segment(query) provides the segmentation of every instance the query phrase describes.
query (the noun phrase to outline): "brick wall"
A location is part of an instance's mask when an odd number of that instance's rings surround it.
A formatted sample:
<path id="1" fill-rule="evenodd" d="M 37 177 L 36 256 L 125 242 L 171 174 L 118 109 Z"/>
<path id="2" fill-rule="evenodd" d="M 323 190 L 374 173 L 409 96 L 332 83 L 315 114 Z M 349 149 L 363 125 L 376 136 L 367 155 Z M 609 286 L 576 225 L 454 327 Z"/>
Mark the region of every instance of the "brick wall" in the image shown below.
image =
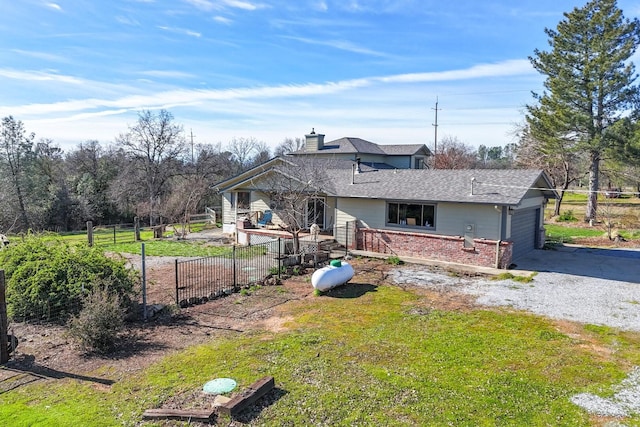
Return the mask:
<path id="1" fill-rule="evenodd" d="M 356 235 L 357 249 L 374 252 L 392 254 L 403 256 L 437 260 L 489 267 L 496 267 L 496 250 L 498 242 L 494 240 L 474 239 L 474 248 L 464 248 L 464 238 L 460 236 L 450 236 L 366 228 L 358 228 Z M 506 268 L 511 264 L 512 254 L 512 242 L 500 242 L 499 268 Z"/>

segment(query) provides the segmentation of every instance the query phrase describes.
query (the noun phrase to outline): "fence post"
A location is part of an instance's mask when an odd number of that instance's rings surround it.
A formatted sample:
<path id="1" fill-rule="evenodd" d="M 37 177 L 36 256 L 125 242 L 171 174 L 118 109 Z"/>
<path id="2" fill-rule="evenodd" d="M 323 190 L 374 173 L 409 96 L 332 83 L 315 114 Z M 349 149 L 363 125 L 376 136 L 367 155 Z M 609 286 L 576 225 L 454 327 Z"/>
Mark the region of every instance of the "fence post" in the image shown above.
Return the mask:
<path id="1" fill-rule="evenodd" d="M 234 289 L 237 288 L 237 280 L 236 261 L 236 247 L 234 244 L 232 251 L 232 263 L 233 279 L 233 283 Z"/>
<path id="2" fill-rule="evenodd" d="M 175 290 L 176 304 L 179 308 L 180 307 L 179 300 L 179 282 L 178 263 L 178 259 L 175 259 Z"/>
<path id="3" fill-rule="evenodd" d="M 0 270 L 0 364 L 7 363 L 9 358 L 8 347 L 8 327 L 7 312 L 5 294 L 6 289 L 5 284 L 5 277 L 4 270 Z"/>
<path id="4" fill-rule="evenodd" d="M 140 235 L 140 222 L 139 217 L 136 216 L 134 219 L 134 237 L 135 241 L 139 241 L 141 240 Z"/>
<path id="5" fill-rule="evenodd" d="M 349 221 L 345 222 L 345 256 L 348 255 L 349 245 Z"/>
<path id="6" fill-rule="evenodd" d="M 87 227 L 88 244 L 91 248 L 92 247 L 94 242 L 93 235 L 93 228 L 92 221 L 87 221 L 86 225 Z"/>
<path id="7" fill-rule="evenodd" d="M 147 320 L 146 289 L 146 260 L 145 247 L 145 243 L 141 243 L 141 259 L 142 281 L 142 293 L 143 315 L 143 320 L 145 321 Z"/>
<path id="8" fill-rule="evenodd" d="M 278 253 L 277 257 L 278 263 L 277 269 L 278 267 L 278 277 L 280 280 L 281 276 L 281 264 L 282 260 L 281 251 L 281 237 L 278 237 Z"/>

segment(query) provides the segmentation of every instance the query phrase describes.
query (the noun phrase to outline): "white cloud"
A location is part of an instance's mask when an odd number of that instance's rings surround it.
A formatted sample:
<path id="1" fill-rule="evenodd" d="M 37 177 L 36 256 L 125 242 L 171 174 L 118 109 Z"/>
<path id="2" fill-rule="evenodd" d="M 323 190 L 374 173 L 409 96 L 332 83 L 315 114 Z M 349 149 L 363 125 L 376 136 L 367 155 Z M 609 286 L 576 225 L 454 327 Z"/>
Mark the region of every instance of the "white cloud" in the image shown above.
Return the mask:
<path id="1" fill-rule="evenodd" d="M 137 74 L 153 77 L 160 78 L 170 78 L 183 79 L 188 78 L 190 79 L 195 77 L 193 74 L 181 71 L 169 70 L 145 70 L 147 71 L 142 71 Z"/>
<path id="2" fill-rule="evenodd" d="M 81 100 L 64 101 L 48 104 L 31 104 L 0 108 L 0 115 L 5 114 L 2 110 L 13 111 L 15 115 L 33 115 L 78 112 L 100 108 L 127 109 L 156 108 L 169 108 L 166 106 L 181 106 L 233 100 L 258 100 L 282 98 L 303 98 L 313 96 L 324 96 L 375 85 L 408 84 L 468 80 L 473 79 L 525 75 L 536 73 L 527 60 L 511 60 L 492 64 L 482 64 L 466 69 L 424 73 L 403 74 L 387 76 L 370 77 L 333 82 L 222 89 L 181 89 L 143 94 L 133 94 L 114 99 L 105 99 L 93 98 Z M 0 69 L 0 76 L 36 80 L 53 80 L 91 87 L 95 83 L 74 77 L 36 72 L 27 73 L 13 72 Z M 158 77 L 163 76 L 176 76 L 175 72 L 150 70 L 141 74 Z M 97 82 L 96 86 L 103 85 Z"/>
<path id="3" fill-rule="evenodd" d="M 252 11 L 257 9 L 263 7 L 262 5 L 258 4 L 251 3 L 246 1 L 234 0 L 223 0 L 223 3 L 230 7 L 239 9 Z"/>
<path id="4" fill-rule="evenodd" d="M 207 0 L 182 0 L 184 1 L 188 4 L 189 4 L 201 10 L 208 11 L 210 11 L 215 9 L 219 9 L 220 7 L 211 1 Z"/>
<path id="5" fill-rule="evenodd" d="M 158 26 L 159 29 L 169 32 L 186 35 L 189 36 L 199 38 L 201 37 L 201 33 L 187 29 L 180 28 L 174 27 L 162 26 Z"/>
<path id="6" fill-rule="evenodd" d="M 317 45 L 332 47 L 333 48 L 350 52 L 355 53 L 373 56 L 383 57 L 387 57 L 388 55 L 384 53 L 379 52 L 352 44 L 351 42 L 339 40 L 317 40 L 299 37 L 293 37 L 285 36 L 282 38 L 285 38 L 298 41 L 303 43 Z"/>
<path id="7" fill-rule="evenodd" d="M 16 80 L 29 81 L 51 81 L 75 85 L 81 85 L 87 82 L 85 80 L 70 76 L 63 75 L 42 71 L 18 71 L 7 69 L 0 69 L 0 77 L 3 77 Z"/>
<path id="8" fill-rule="evenodd" d="M 230 19 L 222 16 L 216 16 L 212 19 L 215 21 L 223 24 L 228 25 L 232 24 L 234 22 Z"/>
<path id="9" fill-rule="evenodd" d="M 44 5 L 48 8 L 58 11 L 62 11 L 62 7 L 59 4 L 51 2 L 44 3 Z"/>
<path id="10" fill-rule="evenodd" d="M 12 49 L 11 51 L 18 54 L 25 56 L 48 61 L 62 62 L 66 62 L 67 58 L 57 55 L 46 52 L 34 51 L 30 51 L 18 49 Z"/>

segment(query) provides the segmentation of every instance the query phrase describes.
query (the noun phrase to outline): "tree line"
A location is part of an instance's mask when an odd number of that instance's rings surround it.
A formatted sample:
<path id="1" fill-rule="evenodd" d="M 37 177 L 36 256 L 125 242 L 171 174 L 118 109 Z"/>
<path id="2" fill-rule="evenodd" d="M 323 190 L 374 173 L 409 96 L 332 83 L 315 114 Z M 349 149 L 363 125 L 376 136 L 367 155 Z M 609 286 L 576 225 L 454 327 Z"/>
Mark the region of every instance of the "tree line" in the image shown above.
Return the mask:
<path id="1" fill-rule="evenodd" d="M 0 130 L 0 172 L 5 179 L 0 180 L 0 231 L 7 233 L 28 230 L 79 230 L 88 219 L 97 224 L 131 222 L 134 216 L 147 219 L 148 224 L 179 221 L 188 213 L 199 211 L 205 206 L 219 204 L 219 196 L 213 193 L 211 185 L 276 156 L 302 148 L 304 139 L 287 137 L 272 153 L 266 144 L 253 138 L 235 138 L 227 144 L 187 144 L 183 128 L 167 110 L 140 112 L 137 122 L 116 138 L 114 143 L 104 146 L 94 140 L 88 140 L 66 154 L 49 139 L 36 140 L 34 134 L 28 133 L 22 122 L 12 117 L 3 117 Z M 640 194 L 640 92 L 634 65 L 630 60 L 640 43 L 640 21 L 626 19 L 614 0 L 594 0 L 565 14 L 556 29 L 546 29 L 550 50 L 535 50 L 530 59 L 534 68 L 544 76 L 544 91 L 533 94 L 535 102 L 526 106 L 525 122 L 516 129 L 517 142 L 500 147 L 479 147 L 475 150 L 454 137 L 442 138 L 428 166 L 441 169 L 526 167 L 545 169 L 561 197 L 556 202 L 555 213 L 559 215 L 562 198 L 569 187 L 584 184 L 588 195 L 586 220 L 596 220 L 598 196 L 602 188 L 633 186 Z"/>

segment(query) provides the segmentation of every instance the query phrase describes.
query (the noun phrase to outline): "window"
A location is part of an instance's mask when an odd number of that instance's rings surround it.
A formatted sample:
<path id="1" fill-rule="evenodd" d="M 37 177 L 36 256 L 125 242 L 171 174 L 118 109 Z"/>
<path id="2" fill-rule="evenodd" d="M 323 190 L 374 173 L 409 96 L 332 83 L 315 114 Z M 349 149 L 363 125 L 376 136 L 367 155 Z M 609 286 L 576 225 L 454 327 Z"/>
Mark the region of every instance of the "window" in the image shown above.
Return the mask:
<path id="1" fill-rule="evenodd" d="M 237 201 L 237 209 L 250 209 L 250 192 L 238 191 L 240 192 L 232 193 L 231 203 L 232 207 L 235 207 Z"/>
<path id="2" fill-rule="evenodd" d="M 424 158 L 420 157 L 416 157 L 415 159 L 414 157 L 414 169 L 424 169 Z"/>
<path id="3" fill-rule="evenodd" d="M 435 228 L 435 205 L 429 204 L 413 204 L 389 202 L 387 205 L 387 224 L 393 224 L 410 227 Z"/>

